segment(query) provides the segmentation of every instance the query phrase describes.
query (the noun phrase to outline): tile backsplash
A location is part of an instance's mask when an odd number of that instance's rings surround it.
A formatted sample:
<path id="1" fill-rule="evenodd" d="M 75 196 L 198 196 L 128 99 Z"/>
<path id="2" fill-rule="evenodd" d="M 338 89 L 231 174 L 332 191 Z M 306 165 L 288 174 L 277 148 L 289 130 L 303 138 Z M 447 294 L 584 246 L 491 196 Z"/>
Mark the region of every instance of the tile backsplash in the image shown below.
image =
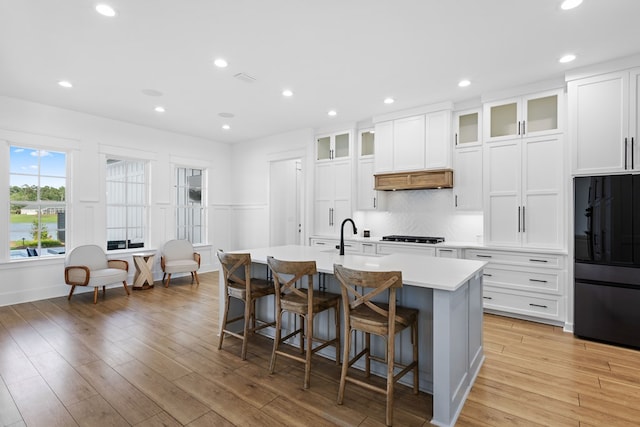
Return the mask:
<path id="1" fill-rule="evenodd" d="M 482 240 L 483 230 L 483 217 L 482 212 L 459 212 L 455 210 L 453 200 L 453 192 L 450 188 L 439 190 L 416 190 L 385 192 L 381 195 L 386 198 L 387 211 L 381 212 L 357 211 L 354 215 L 360 237 L 364 229 L 370 230 L 372 236 L 380 236 L 392 234 L 398 234 L 445 237 L 446 241 L 465 242 L 477 242 Z"/>

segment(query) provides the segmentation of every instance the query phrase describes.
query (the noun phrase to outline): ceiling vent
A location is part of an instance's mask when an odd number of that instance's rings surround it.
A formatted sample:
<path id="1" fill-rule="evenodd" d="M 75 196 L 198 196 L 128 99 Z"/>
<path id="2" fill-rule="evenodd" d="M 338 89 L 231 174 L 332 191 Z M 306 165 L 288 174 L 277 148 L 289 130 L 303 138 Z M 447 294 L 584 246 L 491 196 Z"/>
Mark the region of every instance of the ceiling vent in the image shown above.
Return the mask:
<path id="1" fill-rule="evenodd" d="M 245 73 L 238 73 L 233 76 L 236 78 L 247 83 L 252 83 L 256 81 L 257 80 L 253 77 Z"/>

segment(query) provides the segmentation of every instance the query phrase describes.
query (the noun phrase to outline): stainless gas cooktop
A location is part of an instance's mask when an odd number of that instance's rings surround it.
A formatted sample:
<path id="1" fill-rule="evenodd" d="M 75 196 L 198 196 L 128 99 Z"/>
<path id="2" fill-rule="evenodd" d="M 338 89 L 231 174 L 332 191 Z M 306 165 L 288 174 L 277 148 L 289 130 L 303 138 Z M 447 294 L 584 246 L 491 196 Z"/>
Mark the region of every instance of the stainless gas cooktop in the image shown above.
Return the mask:
<path id="1" fill-rule="evenodd" d="M 401 235 L 390 235 L 382 237 L 382 241 L 406 242 L 417 243 L 433 244 L 440 243 L 445 241 L 444 237 L 415 236 Z"/>

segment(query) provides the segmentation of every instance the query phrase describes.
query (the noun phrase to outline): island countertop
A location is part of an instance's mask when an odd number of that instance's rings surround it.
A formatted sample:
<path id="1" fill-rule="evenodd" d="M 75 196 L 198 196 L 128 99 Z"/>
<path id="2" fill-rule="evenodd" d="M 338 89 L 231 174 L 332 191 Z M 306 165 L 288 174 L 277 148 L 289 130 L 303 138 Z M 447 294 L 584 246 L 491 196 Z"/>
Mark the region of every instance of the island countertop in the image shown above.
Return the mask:
<path id="1" fill-rule="evenodd" d="M 382 255 L 349 253 L 340 256 L 334 248 L 330 250 L 308 246 L 288 245 L 252 249 L 233 252 L 247 252 L 251 254 L 252 261 L 257 263 L 266 264 L 267 256 L 272 256 L 277 259 L 293 261 L 315 260 L 318 272 L 333 274 L 335 264 L 340 264 L 348 268 L 370 271 L 401 271 L 404 284 L 420 287 L 450 291 L 454 291 L 464 284 L 487 264 L 483 261 L 434 257 L 415 254 L 392 254 Z"/>

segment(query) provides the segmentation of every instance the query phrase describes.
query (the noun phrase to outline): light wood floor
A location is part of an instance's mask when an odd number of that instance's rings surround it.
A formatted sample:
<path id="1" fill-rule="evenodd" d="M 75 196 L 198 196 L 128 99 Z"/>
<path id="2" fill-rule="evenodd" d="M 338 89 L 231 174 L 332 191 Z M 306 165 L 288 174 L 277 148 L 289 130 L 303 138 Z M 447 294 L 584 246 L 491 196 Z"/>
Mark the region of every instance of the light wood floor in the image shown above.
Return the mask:
<path id="1" fill-rule="evenodd" d="M 217 273 L 201 274 L 201 286 L 191 285 L 188 278 L 173 279 L 170 286 L 134 292 L 127 298 L 121 288 L 108 289 L 106 299 L 101 296 L 97 305 L 92 305 L 92 293 L 75 295 L 70 303 L 64 297 L 0 308 L 0 424 L 4 426 L 235 426 L 330 426 L 384 426 L 384 402 L 381 396 L 348 385 L 344 406 L 335 405 L 339 369 L 330 361 L 314 358 L 310 390 L 303 391 L 301 365 L 279 358 L 274 376 L 267 372 L 272 341 L 259 337 L 250 344 L 247 362 L 240 361 L 238 340 L 228 338 L 222 351 L 217 351 L 218 307 Z M 457 424 L 461 426 L 541 425 L 560 426 L 638 426 L 640 422 L 640 352 L 580 340 L 551 326 L 487 315 L 484 327 L 486 360 Z M 431 399 L 429 395 L 414 396 L 402 386 L 396 396 L 395 425 L 429 426 Z"/>

